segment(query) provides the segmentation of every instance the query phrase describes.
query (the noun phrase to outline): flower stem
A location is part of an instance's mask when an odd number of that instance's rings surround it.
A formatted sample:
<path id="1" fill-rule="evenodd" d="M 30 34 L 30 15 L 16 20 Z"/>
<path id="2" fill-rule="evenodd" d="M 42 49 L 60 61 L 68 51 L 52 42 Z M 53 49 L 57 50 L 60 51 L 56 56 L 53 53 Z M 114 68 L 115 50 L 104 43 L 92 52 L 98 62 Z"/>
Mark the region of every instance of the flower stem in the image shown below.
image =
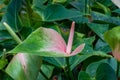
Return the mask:
<path id="1" fill-rule="evenodd" d="M 20 44 L 22 41 L 20 39 L 16 34 L 6 22 L 3 22 L 3 23 L 5 27 L 9 33 L 18 44 Z"/>
<path id="2" fill-rule="evenodd" d="M 69 78 L 66 70 L 64 69 L 63 68 L 64 72 L 65 76 L 66 76 L 66 80 L 69 80 Z"/>
<path id="3" fill-rule="evenodd" d="M 119 70 L 120 64 L 117 60 L 117 77 L 119 77 Z"/>
<path id="4" fill-rule="evenodd" d="M 69 57 L 67 57 L 66 60 L 68 72 L 70 79 L 71 80 L 75 80 L 72 72 L 70 68 L 69 59 Z"/>

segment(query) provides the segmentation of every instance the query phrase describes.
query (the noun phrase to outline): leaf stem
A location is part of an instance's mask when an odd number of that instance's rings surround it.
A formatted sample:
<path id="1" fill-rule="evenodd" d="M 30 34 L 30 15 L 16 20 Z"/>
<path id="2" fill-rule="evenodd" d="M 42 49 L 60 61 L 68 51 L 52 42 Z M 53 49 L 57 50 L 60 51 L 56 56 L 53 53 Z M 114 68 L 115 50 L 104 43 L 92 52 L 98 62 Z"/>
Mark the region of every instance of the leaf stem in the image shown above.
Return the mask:
<path id="1" fill-rule="evenodd" d="M 72 72 L 70 68 L 69 59 L 69 57 L 67 57 L 66 60 L 68 72 L 70 79 L 71 80 L 75 80 Z"/>
<path id="2" fill-rule="evenodd" d="M 3 23 L 5 27 L 9 33 L 18 44 L 20 44 L 22 42 L 18 36 L 17 35 L 6 22 L 3 22 Z"/>

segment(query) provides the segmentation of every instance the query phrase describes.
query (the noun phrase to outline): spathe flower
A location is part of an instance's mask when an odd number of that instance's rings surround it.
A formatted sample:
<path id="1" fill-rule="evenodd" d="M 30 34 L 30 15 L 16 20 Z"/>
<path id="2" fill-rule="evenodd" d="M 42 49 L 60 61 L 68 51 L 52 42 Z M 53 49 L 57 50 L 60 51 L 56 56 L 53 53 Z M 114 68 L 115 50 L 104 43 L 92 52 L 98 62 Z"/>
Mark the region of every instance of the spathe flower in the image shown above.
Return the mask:
<path id="1" fill-rule="evenodd" d="M 83 50 L 85 44 L 84 43 L 80 45 L 73 51 L 71 51 L 72 47 L 74 32 L 75 22 L 72 22 L 72 23 L 69 36 L 68 42 L 67 46 L 64 40 L 60 34 L 54 30 L 53 29 L 45 28 L 41 27 L 36 30 L 31 34 L 30 35 L 30 36 L 19 45 L 11 51 L 8 53 L 24 53 L 33 54 L 41 56 L 56 57 L 66 57 L 75 55 L 79 53 Z"/>

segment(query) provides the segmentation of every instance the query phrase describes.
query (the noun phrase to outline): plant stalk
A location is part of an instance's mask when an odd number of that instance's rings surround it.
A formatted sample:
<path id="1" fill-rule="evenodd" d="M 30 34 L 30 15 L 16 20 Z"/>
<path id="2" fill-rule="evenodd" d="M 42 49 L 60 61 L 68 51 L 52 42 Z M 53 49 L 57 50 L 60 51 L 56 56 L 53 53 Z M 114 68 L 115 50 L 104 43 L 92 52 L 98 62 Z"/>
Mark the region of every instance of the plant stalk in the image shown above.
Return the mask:
<path id="1" fill-rule="evenodd" d="M 70 68 L 69 59 L 69 57 L 67 57 L 66 60 L 68 72 L 70 79 L 71 80 L 75 80 L 72 72 Z"/>
<path id="2" fill-rule="evenodd" d="M 22 42 L 18 36 L 17 35 L 6 22 L 3 22 L 3 23 L 5 27 L 9 33 L 18 44 L 22 43 Z"/>

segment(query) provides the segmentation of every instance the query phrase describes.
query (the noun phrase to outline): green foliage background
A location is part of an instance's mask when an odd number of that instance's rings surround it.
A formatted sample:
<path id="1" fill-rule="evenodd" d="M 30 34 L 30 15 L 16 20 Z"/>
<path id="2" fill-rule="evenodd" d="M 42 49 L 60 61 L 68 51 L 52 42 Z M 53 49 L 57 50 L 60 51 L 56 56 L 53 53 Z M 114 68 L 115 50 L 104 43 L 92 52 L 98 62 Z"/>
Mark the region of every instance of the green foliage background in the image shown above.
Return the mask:
<path id="1" fill-rule="evenodd" d="M 109 30 L 115 27 L 120 25 L 120 9 L 109 0 L 0 0 L 0 55 L 0 80 L 57 80 L 71 80 L 117 80 L 118 77 L 119 79 L 119 67 L 116 59 L 111 55 L 112 51 L 110 47 L 104 38 L 104 33 Z M 75 33 L 73 45 L 73 49 L 75 49 L 79 44 L 84 43 L 85 43 L 85 47 L 83 51 L 77 55 L 68 58 L 69 66 L 66 61 L 67 61 L 65 57 L 46 57 L 43 55 L 39 54 L 39 55 L 24 54 L 22 55 L 21 53 L 15 54 L 5 54 L 14 48 L 18 45 L 13 39 L 6 29 L 3 24 L 3 22 L 6 22 L 18 36 L 22 41 L 26 40 L 27 37 L 40 27 L 50 28 L 55 30 L 60 33 L 67 43 L 69 32 L 70 26 L 73 20 L 76 24 L 75 31 Z M 27 46 L 32 48 L 28 49 L 28 53 L 33 52 L 31 51 L 36 51 L 36 49 L 32 44 Z M 26 60 L 24 63 L 22 63 L 20 59 L 18 58 L 23 55 Z M 28 68 L 24 68 L 23 64 L 26 63 Z M 111 33 L 108 33 L 107 38 L 111 39 L 111 36 L 108 36 Z M 72 72 L 72 76 L 70 76 L 69 71 Z M 47 56 L 51 56 L 52 52 L 51 54 L 47 54 Z M 33 38 L 34 39 L 34 43 L 36 43 L 35 39 Z M 41 33 L 41 36 L 45 36 L 43 35 Z M 45 45 L 43 44 L 38 44 L 41 45 Z M 38 36 L 37 34 L 35 37 Z"/>

